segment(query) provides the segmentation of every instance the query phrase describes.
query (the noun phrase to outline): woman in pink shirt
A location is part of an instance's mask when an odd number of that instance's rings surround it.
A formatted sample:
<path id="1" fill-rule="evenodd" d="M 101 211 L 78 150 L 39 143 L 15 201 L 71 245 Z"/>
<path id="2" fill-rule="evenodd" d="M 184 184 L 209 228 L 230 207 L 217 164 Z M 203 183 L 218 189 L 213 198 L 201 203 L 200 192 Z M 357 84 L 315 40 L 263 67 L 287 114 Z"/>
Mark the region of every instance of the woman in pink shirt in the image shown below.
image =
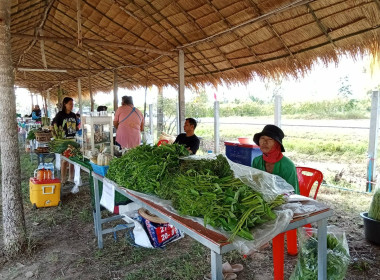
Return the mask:
<path id="1" fill-rule="evenodd" d="M 141 140 L 141 136 L 140 132 L 144 130 L 144 119 L 142 114 L 133 104 L 133 100 L 131 96 L 122 96 L 122 105 L 117 110 L 115 114 L 114 121 L 114 125 L 117 130 L 116 135 L 116 142 L 123 148 L 132 148 L 140 145 Z"/>

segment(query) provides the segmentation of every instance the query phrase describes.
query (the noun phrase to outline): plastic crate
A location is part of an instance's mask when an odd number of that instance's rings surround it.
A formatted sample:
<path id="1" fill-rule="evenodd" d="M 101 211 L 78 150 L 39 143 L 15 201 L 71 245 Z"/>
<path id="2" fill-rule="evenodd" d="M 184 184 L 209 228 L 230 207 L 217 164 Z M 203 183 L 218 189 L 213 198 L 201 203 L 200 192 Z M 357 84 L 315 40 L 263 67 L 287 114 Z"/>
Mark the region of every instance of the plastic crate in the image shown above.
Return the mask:
<path id="1" fill-rule="evenodd" d="M 107 166 L 100 166 L 95 164 L 91 162 L 90 163 L 92 168 L 95 173 L 104 177 L 106 174 L 109 168 L 108 164 Z"/>
<path id="2" fill-rule="evenodd" d="M 244 165 L 248 166 L 252 166 L 252 162 L 255 157 L 262 155 L 262 153 L 259 147 L 259 146 L 252 144 L 241 144 L 238 142 L 231 142 L 227 141 L 225 142 L 224 142 L 226 149 L 226 154 L 227 158 L 234 162 Z"/>

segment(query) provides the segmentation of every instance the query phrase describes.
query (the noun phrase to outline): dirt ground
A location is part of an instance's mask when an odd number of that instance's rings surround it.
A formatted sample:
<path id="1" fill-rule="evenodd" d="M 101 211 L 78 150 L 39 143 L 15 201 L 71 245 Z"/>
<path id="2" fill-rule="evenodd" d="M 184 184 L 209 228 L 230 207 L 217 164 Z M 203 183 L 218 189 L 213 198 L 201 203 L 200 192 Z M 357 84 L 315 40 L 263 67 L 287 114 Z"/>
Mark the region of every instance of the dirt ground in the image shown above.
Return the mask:
<path id="1" fill-rule="evenodd" d="M 20 257 L 10 261 L 0 258 L 0 279 L 132 279 L 202 279 L 209 271 L 210 254 L 205 248 L 189 237 L 169 245 L 163 250 L 157 249 L 153 250 L 136 248 L 126 242 L 123 234 L 119 233 L 116 243 L 111 234 L 106 237 L 104 250 L 98 250 L 93 228 L 91 203 L 88 187 L 83 187 L 78 194 L 71 194 L 68 186 L 62 199 L 64 205 L 60 208 L 48 208 L 32 210 L 30 204 L 26 209 L 26 218 L 29 235 L 27 252 Z M 362 220 L 359 216 L 360 211 L 365 211 L 371 197 L 369 195 L 350 192 L 343 192 L 325 187 L 321 187 L 318 197 L 319 201 L 327 204 L 334 209 L 335 214 L 329 221 L 329 225 L 333 224 L 345 231 L 350 249 L 351 262 L 345 279 L 380 279 L 380 247 L 367 242 L 364 237 Z M 241 262 L 244 266 L 244 270 L 240 272 L 237 279 L 273 279 L 273 274 L 271 248 L 269 247 L 245 259 L 236 253 L 230 253 L 225 255 L 223 260 L 233 263 Z M 285 255 L 285 279 L 288 279 L 297 261 L 297 257 Z"/>
<path id="2" fill-rule="evenodd" d="M 210 272 L 210 251 L 188 236 L 176 242 L 170 244 L 164 249 L 153 249 L 136 248 L 129 243 L 124 232 L 119 232 L 115 238 L 110 233 L 104 238 L 104 249 L 99 251 L 94 233 L 91 200 L 88 185 L 81 188 L 78 194 L 70 194 L 71 186 L 67 185 L 63 189 L 62 206 L 33 210 L 28 200 L 25 198 L 25 215 L 28 233 L 28 243 L 25 252 L 19 258 L 7 260 L 0 254 L 0 278 L 5 280 L 18 279 L 115 279 L 135 280 L 143 279 L 168 280 L 201 279 Z M 367 242 L 364 237 L 363 222 L 359 214 L 368 210 L 372 195 L 356 192 L 339 190 L 322 185 L 318 194 L 318 200 L 330 206 L 334 211 L 334 216 L 329 219 L 328 224 L 337 226 L 345 232 L 348 242 L 351 259 L 345 280 L 371 279 L 380 279 L 380 247 Z M 272 251 L 269 247 L 244 258 L 235 251 L 223 255 L 223 261 L 244 264 L 244 270 L 238 274 L 238 279 L 273 279 Z M 297 165 L 308 165 L 322 170 L 324 174 L 328 172 L 339 175 L 343 172 L 345 177 L 350 177 L 352 181 L 362 180 L 365 167 L 362 163 L 357 166 L 339 162 L 330 163 L 305 156 L 288 153 Z M 285 254 L 285 279 L 288 279 L 296 264 L 298 257 Z M 2 240 L 2 231 L 0 227 L 0 249 Z M 211 144 L 206 143 L 206 150 L 211 149 Z"/>

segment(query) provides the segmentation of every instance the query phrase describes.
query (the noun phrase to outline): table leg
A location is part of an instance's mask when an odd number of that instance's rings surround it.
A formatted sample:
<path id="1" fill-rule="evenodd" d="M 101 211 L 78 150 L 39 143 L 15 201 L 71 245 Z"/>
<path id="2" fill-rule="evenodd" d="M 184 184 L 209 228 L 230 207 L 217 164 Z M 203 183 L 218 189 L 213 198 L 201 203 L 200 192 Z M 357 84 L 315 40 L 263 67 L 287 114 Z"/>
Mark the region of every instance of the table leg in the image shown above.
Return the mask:
<path id="1" fill-rule="evenodd" d="M 211 279 L 214 280 L 221 280 L 223 279 L 222 266 L 222 255 L 219 254 L 211 250 Z"/>
<path id="2" fill-rule="evenodd" d="M 317 226 L 318 224 L 318 235 L 317 233 L 318 241 L 318 280 L 326 280 L 327 278 L 327 219 L 323 219 L 318 221 Z"/>
<path id="3" fill-rule="evenodd" d="M 95 229 L 98 241 L 98 248 L 102 249 L 103 247 L 102 229 L 101 220 L 100 200 L 99 194 L 98 179 L 93 177 L 94 182 L 94 186 L 95 206 L 95 214 L 94 212 L 95 218 Z"/>

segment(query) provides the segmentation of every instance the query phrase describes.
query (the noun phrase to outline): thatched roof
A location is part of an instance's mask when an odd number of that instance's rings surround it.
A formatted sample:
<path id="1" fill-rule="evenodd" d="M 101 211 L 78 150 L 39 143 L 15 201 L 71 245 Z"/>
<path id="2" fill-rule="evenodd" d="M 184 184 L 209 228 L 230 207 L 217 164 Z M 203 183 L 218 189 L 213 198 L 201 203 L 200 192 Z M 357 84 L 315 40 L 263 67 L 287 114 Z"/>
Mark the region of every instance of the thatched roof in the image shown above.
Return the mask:
<path id="1" fill-rule="evenodd" d="M 276 77 L 280 75 L 300 76 L 311 68 L 318 58 L 325 62 L 337 61 L 340 54 L 348 54 L 354 57 L 367 53 L 374 53 L 379 49 L 380 0 L 150 0 L 13 0 L 11 12 L 12 53 L 16 76 L 15 85 L 26 87 L 33 91 L 56 90 L 59 85 L 71 94 L 77 94 L 77 79 L 81 76 L 82 90 L 88 91 L 88 76 L 91 72 L 92 91 L 109 90 L 113 87 L 114 73 L 116 69 L 118 86 L 133 88 L 148 85 L 178 85 L 178 51 L 183 49 L 185 56 L 185 85 L 191 87 L 207 84 L 232 83 L 246 83 L 254 77 Z M 63 72 L 29 71 L 32 69 L 54 69 Z"/>

